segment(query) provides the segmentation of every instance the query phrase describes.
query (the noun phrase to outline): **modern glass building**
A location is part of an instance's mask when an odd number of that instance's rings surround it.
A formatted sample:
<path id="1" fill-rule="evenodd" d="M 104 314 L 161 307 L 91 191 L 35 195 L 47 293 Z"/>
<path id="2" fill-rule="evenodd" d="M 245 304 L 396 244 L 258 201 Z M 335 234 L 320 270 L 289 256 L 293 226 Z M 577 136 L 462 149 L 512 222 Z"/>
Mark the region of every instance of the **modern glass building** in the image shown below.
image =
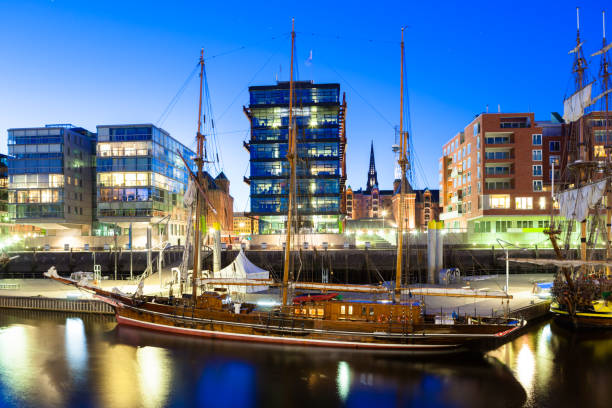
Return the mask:
<path id="1" fill-rule="evenodd" d="M 81 229 L 83 234 L 87 235 L 92 222 L 94 195 L 93 185 L 94 175 L 92 168 L 94 163 L 95 135 L 85 129 L 66 124 L 33 128 L 8 129 L 8 187 L 9 217 L 14 223 L 32 225 L 45 229 L 57 230 L 68 229 Z"/>
<path id="2" fill-rule="evenodd" d="M 117 234 L 129 234 L 129 228 L 144 229 L 151 225 L 154 229 L 154 234 L 175 242 L 185 233 L 186 219 L 186 212 L 182 204 L 183 195 L 187 188 L 188 174 L 186 167 L 177 152 L 181 153 L 187 162 L 191 163 L 195 154 L 172 137 L 165 131 L 151 124 L 131 124 L 129 125 L 109 125 L 97 126 L 98 135 L 97 154 L 97 219 L 99 223 L 94 228 L 97 235 Z"/>
<path id="3" fill-rule="evenodd" d="M 8 156 L 0 153 L 0 236 L 4 236 L 9 234 L 10 228 L 11 225 L 9 221 L 8 204 L 8 183 L 9 179 L 8 174 Z"/>
<path id="4" fill-rule="evenodd" d="M 341 233 L 344 209 L 343 200 L 346 177 L 344 160 L 345 152 L 344 114 L 346 107 L 345 101 L 340 102 L 340 84 L 315 84 L 309 81 L 294 82 L 294 116 L 297 127 L 297 148 L 298 152 L 297 169 L 297 190 L 298 224 L 301 232 L 324 233 Z M 244 110 L 251 123 L 251 137 L 247 146 L 250 153 L 250 182 L 251 215 L 259 217 L 259 234 L 276 234 L 286 231 L 286 220 L 290 169 L 287 159 L 289 82 L 278 82 L 275 86 L 250 86 L 250 106 Z"/>

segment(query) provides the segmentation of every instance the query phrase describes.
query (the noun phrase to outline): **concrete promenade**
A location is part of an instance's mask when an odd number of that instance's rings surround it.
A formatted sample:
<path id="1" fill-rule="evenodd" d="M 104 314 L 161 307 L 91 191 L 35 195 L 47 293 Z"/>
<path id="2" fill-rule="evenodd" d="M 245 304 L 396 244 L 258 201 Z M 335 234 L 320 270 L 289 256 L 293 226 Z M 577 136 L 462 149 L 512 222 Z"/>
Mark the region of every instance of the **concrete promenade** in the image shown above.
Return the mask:
<path id="1" fill-rule="evenodd" d="M 493 315 L 502 316 L 508 311 L 513 312 L 545 301 L 535 295 L 533 291 L 535 282 L 551 282 L 555 279 L 553 274 L 518 274 L 509 276 L 509 293 L 513 298 L 508 301 L 500 299 L 457 297 L 427 296 L 422 297 L 424 301 L 427 313 L 436 314 L 450 314 L 454 312 L 461 316 L 465 314 L 472 315 L 489 316 Z M 503 291 L 506 281 L 505 275 L 499 275 L 488 278 L 469 282 L 471 289 L 486 291 Z M 460 285 L 450 285 L 450 287 L 466 287 L 467 283 Z"/>

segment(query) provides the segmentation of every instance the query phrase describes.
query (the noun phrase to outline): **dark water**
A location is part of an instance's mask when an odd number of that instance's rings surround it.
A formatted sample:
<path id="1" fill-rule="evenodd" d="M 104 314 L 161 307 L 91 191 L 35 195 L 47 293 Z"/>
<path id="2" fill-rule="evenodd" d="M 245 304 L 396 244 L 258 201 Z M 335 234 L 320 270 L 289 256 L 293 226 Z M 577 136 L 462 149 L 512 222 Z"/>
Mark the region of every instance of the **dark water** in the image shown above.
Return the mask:
<path id="1" fill-rule="evenodd" d="M 116 326 L 113 318 L 0 310 L 0 406 L 142 407 L 183 406 L 236 407 L 291 407 L 306 406 L 316 408 L 339 406 L 362 407 L 532 407 L 612 407 L 612 341 L 610 336 L 577 336 L 563 331 L 550 322 L 535 326 L 524 335 L 481 358 L 449 356 L 433 359 L 330 350 L 264 346 L 172 336 Z"/>

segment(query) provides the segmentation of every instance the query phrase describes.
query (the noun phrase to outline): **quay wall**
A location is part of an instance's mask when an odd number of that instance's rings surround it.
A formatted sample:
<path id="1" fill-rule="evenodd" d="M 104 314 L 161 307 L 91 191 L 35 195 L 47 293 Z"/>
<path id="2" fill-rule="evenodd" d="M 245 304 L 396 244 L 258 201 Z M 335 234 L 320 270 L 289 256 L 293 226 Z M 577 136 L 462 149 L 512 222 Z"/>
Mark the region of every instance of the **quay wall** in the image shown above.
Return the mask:
<path id="1" fill-rule="evenodd" d="M 396 249 L 347 249 L 329 250 L 315 249 L 293 251 L 294 279 L 309 281 L 321 281 L 323 275 L 329 275 L 329 282 L 348 283 L 376 283 L 382 280 L 393 280 L 395 275 Z M 13 252 L 8 255 L 19 256 L 0 268 L 0 279 L 21 278 L 41 278 L 43 273 L 52 266 L 56 267 L 60 274 L 67 274 L 78 271 L 93 271 L 94 257 L 93 252 L 77 251 L 62 251 L 56 252 L 40 251 Z M 475 276 L 505 273 L 505 251 L 498 248 L 473 248 L 461 246 L 446 246 L 444 250 L 444 268 L 456 267 L 460 269 L 462 276 Z M 95 251 L 95 263 L 101 265 L 102 275 L 114 278 L 116 263 L 118 279 L 128 279 L 130 275 L 130 258 L 134 277 L 140 275 L 146 267 L 147 251 L 122 251 Z M 425 246 L 413 246 L 404 256 L 405 283 L 417 283 L 426 281 L 427 258 Z M 273 277 L 281 278 L 282 272 L 284 253 L 280 248 L 275 250 L 246 250 L 246 255 L 256 265 L 270 271 Z M 554 252 L 549 249 L 531 249 L 529 250 L 509 250 L 510 257 L 529 257 L 554 258 Z M 510 264 L 510 273 L 539 273 L 554 272 L 552 268 L 526 264 Z M 164 267 L 179 266 L 182 256 L 182 250 L 171 250 L 164 253 Z M 221 261 L 223 268 L 231 263 L 239 252 L 235 249 L 222 251 Z M 203 269 L 212 269 L 212 252 L 202 251 Z M 153 252 L 155 270 L 157 253 Z"/>
<path id="2" fill-rule="evenodd" d="M 112 307 L 106 303 L 98 300 L 80 299 L 71 299 L 36 297 L 8 296 L 0 296 L 0 308 L 30 310 L 80 313 L 103 314 L 109 314 L 114 315 L 114 311 Z"/>

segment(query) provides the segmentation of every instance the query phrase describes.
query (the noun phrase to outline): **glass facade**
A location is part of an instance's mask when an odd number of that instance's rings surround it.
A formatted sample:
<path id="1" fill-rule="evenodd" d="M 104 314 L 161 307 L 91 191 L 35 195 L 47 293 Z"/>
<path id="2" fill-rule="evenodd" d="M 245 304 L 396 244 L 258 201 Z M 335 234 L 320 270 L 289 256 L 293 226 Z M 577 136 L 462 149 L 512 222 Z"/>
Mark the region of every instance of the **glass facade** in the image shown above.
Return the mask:
<path id="1" fill-rule="evenodd" d="M 340 231 L 342 190 L 341 185 L 341 121 L 340 89 L 338 84 L 316 84 L 305 82 L 295 82 L 294 107 L 293 113 L 297 130 L 297 144 L 298 156 L 296 172 L 298 180 L 296 188 L 297 193 L 298 223 L 302 232 L 336 233 Z M 246 112 L 251 122 L 250 157 L 250 182 L 251 214 L 259 216 L 259 230 L 261 234 L 281 233 L 285 231 L 290 171 L 287 158 L 289 82 L 280 82 L 276 85 L 250 87 L 250 105 Z"/>
<path id="2" fill-rule="evenodd" d="M 43 128 L 8 129 L 8 198 L 10 219 L 18 223 L 25 223 L 34 219 L 56 219 L 51 222 L 65 223 L 91 224 L 93 197 L 91 187 L 93 179 L 93 157 L 95 142 L 95 135 L 87 130 L 69 125 L 49 125 Z"/>
<path id="3" fill-rule="evenodd" d="M 97 163 L 97 213 L 99 221 L 114 222 L 151 221 L 151 218 L 162 218 L 168 216 L 175 221 L 186 222 L 186 214 L 182 205 L 183 195 L 186 189 L 188 180 L 188 172 L 177 151 L 190 163 L 196 155 L 173 138 L 165 131 L 152 125 L 119 125 L 117 126 L 98 126 Z"/>

